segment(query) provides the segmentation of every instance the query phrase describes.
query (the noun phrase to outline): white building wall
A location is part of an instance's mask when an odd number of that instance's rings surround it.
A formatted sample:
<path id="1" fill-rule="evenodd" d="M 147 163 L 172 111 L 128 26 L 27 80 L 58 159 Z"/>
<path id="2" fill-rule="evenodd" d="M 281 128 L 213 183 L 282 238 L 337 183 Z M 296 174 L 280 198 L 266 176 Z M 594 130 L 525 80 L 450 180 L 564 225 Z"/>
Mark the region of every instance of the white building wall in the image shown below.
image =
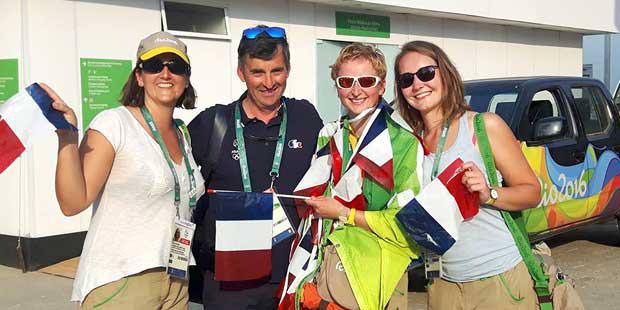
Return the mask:
<path id="1" fill-rule="evenodd" d="M 286 27 L 292 54 L 292 70 L 285 95 L 316 101 L 316 40 L 357 41 L 382 44 L 401 45 L 410 40 L 429 40 L 443 47 L 456 64 L 464 79 L 533 75 L 581 75 L 581 34 L 569 32 L 528 28 L 405 14 L 337 7 L 321 4 L 288 0 L 241 1 L 230 0 L 218 3 L 228 6 L 231 40 L 195 38 L 182 38 L 188 45 L 193 68 L 192 82 L 198 93 L 197 109 L 190 111 L 178 111 L 178 116 L 188 121 L 205 108 L 217 103 L 227 103 L 237 98 L 245 88 L 236 75 L 237 54 L 236 49 L 243 29 L 259 24 Z M 2 0 L 0 6 L 4 18 L 0 20 L 0 27 L 16 31 L 1 31 L 0 36 L 6 44 L 0 45 L 0 58 L 18 58 L 25 74 L 21 75 L 22 87 L 38 80 L 47 82 L 73 106 L 81 120 L 79 58 L 105 58 L 134 60 L 138 41 L 147 34 L 160 30 L 160 9 L 158 0 L 106 1 L 32 0 Z M 69 219 L 61 215 L 54 193 L 54 175 L 57 147 L 56 135 L 51 135 L 29 150 L 0 176 L 0 204 L 5 215 L 0 221 L 0 234 L 28 236 L 33 238 L 86 230 L 90 219 L 90 210 Z M 392 35 L 387 39 L 336 35 L 335 14 L 336 10 L 390 16 Z M 451 1 L 446 6 L 464 6 L 460 2 Z M 494 7 L 491 0 L 487 6 Z M 388 64 L 390 71 L 394 64 Z"/>
<path id="2" fill-rule="evenodd" d="M 510 22 L 529 23 L 549 26 L 591 30 L 597 32 L 620 32 L 620 3 L 616 0 L 577 1 L 555 0 L 521 0 L 517 1 L 505 0 L 470 0 L 466 1 L 458 0 L 426 1 L 398 0 L 348 0 L 347 4 L 353 6 L 357 5 L 367 7 L 390 6 L 392 10 L 403 11 L 418 11 L 423 14 L 457 15 L 461 18 L 473 19 L 480 18 Z M 342 1 L 326 0 L 304 0 L 322 3 L 337 3 Z"/>
<path id="3" fill-rule="evenodd" d="M 75 110 L 81 120 L 79 57 L 97 58 L 134 59 L 138 41 L 147 33 L 152 32 L 160 27 L 159 2 L 150 0 L 133 2 L 125 7 L 120 0 L 117 4 L 55 0 L 2 0 L 0 4 L 0 9 L 9 19 L 0 19 L 0 28 L 16 30 L 1 32 L 11 44 L 1 44 L 0 49 L 0 58 L 20 58 L 20 87 L 36 82 L 46 82 L 56 90 Z M 88 228 L 91 215 L 90 209 L 74 217 L 65 217 L 59 209 L 54 192 L 54 177 L 56 161 L 57 139 L 56 134 L 50 134 L 25 151 L 15 163 L 0 175 L 0 203 L 3 207 L 3 216 L 0 220 L 0 234 L 35 238 L 52 235 L 83 231 Z"/>

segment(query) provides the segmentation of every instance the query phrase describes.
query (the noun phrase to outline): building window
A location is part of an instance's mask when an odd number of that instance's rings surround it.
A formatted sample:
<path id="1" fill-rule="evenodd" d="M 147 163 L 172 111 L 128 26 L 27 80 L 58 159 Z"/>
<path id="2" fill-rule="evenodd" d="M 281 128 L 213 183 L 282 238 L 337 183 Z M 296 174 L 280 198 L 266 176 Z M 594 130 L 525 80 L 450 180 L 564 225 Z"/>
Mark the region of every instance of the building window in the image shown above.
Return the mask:
<path id="1" fill-rule="evenodd" d="M 191 37 L 198 37 L 222 39 L 230 39 L 229 26 L 227 12 L 227 8 L 195 3 L 185 0 L 167 1 L 161 0 L 162 22 L 164 30 L 177 35 Z"/>
<path id="2" fill-rule="evenodd" d="M 582 76 L 585 77 L 589 78 L 593 78 L 593 65 L 591 64 L 583 64 L 582 69 Z"/>

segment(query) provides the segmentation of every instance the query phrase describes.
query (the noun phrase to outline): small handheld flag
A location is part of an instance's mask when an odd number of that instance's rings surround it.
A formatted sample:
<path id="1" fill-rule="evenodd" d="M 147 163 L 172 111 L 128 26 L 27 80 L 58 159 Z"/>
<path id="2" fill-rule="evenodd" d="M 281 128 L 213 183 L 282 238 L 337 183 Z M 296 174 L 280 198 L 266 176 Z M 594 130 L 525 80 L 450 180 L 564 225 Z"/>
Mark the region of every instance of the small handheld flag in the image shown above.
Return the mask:
<path id="1" fill-rule="evenodd" d="M 425 187 L 416 197 L 412 199 L 397 213 L 396 217 L 406 232 L 419 244 L 429 250 L 441 255 L 447 251 L 459 238 L 458 227 L 464 221 L 470 219 L 478 213 L 479 207 L 478 193 L 470 193 L 461 181 L 465 171 L 460 168 L 463 162 L 459 157 L 445 169 L 438 177 Z"/>
<path id="2" fill-rule="evenodd" d="M 53 101 L 46 92 L 36 82 L 26 88 L 25 91 L 20 92 L 12 97 L 0 106 L 0 173 L 10 166 L 36 139 L 46 134 L 51 133 L 58 129 L 77 130 L 74 126 L 67 122 L 61 112 L 55 110 L 52 106 Z"/>

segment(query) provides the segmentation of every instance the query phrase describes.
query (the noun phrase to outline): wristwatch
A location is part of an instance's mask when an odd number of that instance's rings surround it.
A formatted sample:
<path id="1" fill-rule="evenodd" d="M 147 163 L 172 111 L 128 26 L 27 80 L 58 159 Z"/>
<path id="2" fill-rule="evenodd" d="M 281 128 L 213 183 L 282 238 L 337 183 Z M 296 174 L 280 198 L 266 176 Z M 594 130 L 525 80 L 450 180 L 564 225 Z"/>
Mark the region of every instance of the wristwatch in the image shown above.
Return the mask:
<path id="1" fill-rule="evenodd" d="M 488 200 L 484 202 L 484 204 L 491 205 L 493 205 L 499 197 L 498 193 L 496 189 L 492 187 L 489 187 L 490 192 L 490 196 Z"/>

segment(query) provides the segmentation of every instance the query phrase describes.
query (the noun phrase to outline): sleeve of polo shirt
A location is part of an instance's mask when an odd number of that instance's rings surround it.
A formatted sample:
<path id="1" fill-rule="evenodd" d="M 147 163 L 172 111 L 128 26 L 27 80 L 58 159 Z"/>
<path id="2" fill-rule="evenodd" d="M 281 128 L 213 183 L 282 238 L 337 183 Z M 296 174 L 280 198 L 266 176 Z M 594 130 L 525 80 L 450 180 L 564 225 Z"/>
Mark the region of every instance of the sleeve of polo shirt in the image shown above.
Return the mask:
<path id="1" fill-rule="evenodd" d="M 299 102 L 303 104 L 304 108 L 304 115 L 308 116 L 308 125 L 307 130 L 312 131 L 313 136 L 318 138 L 321 130 L 323 129 L 324 125 L 323 121 L 320 116 L 318 112 L 313 104 L 306 100 L 299 100 Z M 316 149 L 317 139 L 314 139 L 311 146 L 313 150 Z"/>

